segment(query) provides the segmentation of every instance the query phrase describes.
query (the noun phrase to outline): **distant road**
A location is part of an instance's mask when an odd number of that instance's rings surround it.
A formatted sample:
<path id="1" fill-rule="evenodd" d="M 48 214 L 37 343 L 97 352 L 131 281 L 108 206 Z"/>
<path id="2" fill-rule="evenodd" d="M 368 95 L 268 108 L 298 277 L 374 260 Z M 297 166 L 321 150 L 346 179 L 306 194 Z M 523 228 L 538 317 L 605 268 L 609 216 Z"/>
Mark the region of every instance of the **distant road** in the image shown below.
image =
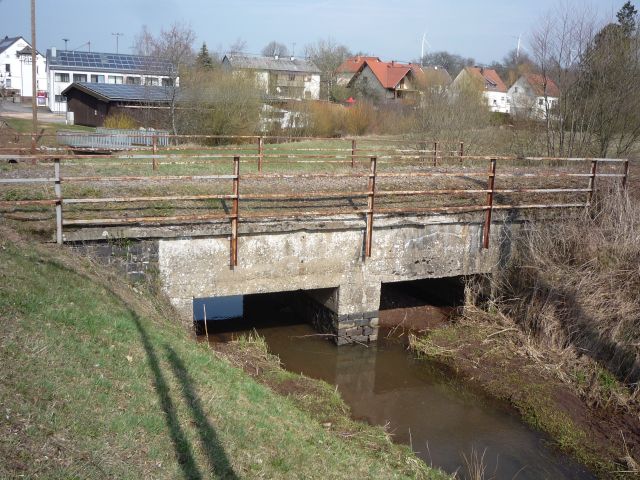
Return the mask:
<path id="1" fill-rule="evenodd" d="M 30 103 L 14 103 L 8 100 L 0 101 L 0 116 L 24 119 L 31 119 L 32 113 Z M 55 114 L 49 111 L 45 108 L 42 107 L 38 109 L 38 120 L 43 122 L 58 123 L 65 123 L 66 119 L 64 114 Z"/>

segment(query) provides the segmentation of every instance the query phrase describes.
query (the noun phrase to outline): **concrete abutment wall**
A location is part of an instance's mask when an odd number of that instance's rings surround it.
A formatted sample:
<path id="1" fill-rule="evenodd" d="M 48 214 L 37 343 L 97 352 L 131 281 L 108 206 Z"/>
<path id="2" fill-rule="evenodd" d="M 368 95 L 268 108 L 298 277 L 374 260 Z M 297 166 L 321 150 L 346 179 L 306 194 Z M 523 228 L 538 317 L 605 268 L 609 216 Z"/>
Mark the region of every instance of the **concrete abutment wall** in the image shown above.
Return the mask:
<path id="1" fill-rule="evenodd" d="M 505 243 L 510 237 L 504 230 L 512 230 L 514 225 L 493 224 L 491 234 L 491 248 L 481 249 L 483 223 L 476 214 L 474 221 L 467 218 L 440 215 L 420 218 L 392 218 L 376 220 L 371 258 L 364 258 L 362 250 L 364 234 L 362 223 L 334 224 L 331 229 L 310 224 L 301 230 L 275 232 L 264 230 L 257 224 L 246 226 L 239 239 L 239 265 L 231 270 L 229 266 L 229 238 L 225 235 L 197 238 L 159 239 L 158 258 L 161 283 L 165 292 L 185 319 L 192 319 L 192 298 L 304 290 L 312 300 L 306 309 L 318 331 L 334 335 L 337 343 L 366 342 L 377 340 L 381 283 L 488 273 L 500 262 Z"/>

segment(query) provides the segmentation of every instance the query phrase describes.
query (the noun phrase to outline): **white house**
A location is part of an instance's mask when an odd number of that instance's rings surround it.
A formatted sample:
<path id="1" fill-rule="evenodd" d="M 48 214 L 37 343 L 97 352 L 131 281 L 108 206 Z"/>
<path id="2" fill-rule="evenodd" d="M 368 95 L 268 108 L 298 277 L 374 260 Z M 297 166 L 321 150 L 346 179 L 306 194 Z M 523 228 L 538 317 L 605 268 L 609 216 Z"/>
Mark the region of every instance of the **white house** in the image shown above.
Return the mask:
<path id="1" fill-rule="evenodd" d="M 492 69 L 481 67 L 465 67 L 458 75 L 452 84 L 452 88 L 456 88 L 467 82 L 471 84 L 476 84 L 482 89 L 483 95 L 487 102 L 488 106 L 492 112 L 509 113 L 510 109 L 509 100 L 506 86 L 496 71 Z"/>
<path id="2" fill-rule="evenodd" d="M 541 119 L 547 118 L 547 112 L 551 111 L 557 106 L 560 95 L 560 90 L 553 80 L 545 76 L 538 74 L 527 74 L 522 76 L 509 88 L 508 93 L 511 103 L 512 113 L 532 118 Z"/>
<path id="3" fill-rule="evenodd" d="M 309 60 L 292 57 L 282 57 L 276 56 L 272 57 L 243 55 L 239 54 L 228 54 L 222 59 L 222 67 L 230 71 L 247 71 L 254 72 L 258 84 L 268 98 L 276 100 L 318 100 L 320 96 L 320 70 Z"/>
<path id="4" fill-rule="evenodd" d="M 138 85 L 158 85 L 171 86 L 175 81 L 176 87 L 179 82 L 173 65 L 167 60 L 148 56 L 108 53 L 77 51 L 58 50 L 54 47 L 47 51 L 48 106 L 51 111 L 58 113 L 63 113 L 67 111 L 66 99 L 62 93 L 71 83 L 79 82 L 121 84 Z"/>
<path id="5" fill-rule="evenodd" d="M 33 95 L 32 86 L 32 51 L 31 46 L 22 36 L 14 37 L 5 36 L 0 42 L 0 88 L 4 88 L 9 93 L 20 97 L 23 99 L 31 99 Z M 44 105 L 47 86 L 47 78 L 45 68 L 45 57 L 38 52 L 36 55 L 36 90 L 38 95 L 39 103 Z"/>

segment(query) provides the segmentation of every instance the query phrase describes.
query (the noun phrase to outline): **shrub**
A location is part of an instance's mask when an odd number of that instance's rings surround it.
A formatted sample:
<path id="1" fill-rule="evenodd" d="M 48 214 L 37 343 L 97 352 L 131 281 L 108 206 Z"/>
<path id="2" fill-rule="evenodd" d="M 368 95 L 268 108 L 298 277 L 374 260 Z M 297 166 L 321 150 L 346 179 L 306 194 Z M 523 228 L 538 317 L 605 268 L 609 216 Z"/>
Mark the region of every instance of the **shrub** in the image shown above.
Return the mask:
<path id="1" fill-rule="evenodd" d="M 106 117 L 104 123 L 104 127 L 114 129 L 124 129 L 126 130 L 135 129 L 139 126 L 135 120 L 131 117 L 124 113 L 116 113 Z"/>

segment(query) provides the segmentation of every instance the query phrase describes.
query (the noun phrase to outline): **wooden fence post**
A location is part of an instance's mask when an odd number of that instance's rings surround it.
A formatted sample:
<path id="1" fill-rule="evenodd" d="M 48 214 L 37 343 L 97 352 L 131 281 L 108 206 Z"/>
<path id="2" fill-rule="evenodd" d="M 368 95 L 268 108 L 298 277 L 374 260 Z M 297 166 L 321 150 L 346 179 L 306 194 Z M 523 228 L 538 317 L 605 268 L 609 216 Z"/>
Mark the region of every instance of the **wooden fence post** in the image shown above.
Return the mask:
<path id="1" fill-rule="evenodd" d="M 494 194 L 496 167 L 496 159 L 491 159 L 490 162 L 487 190 L 487 207 L 483 232 L 483 248 L 487 249 L 489 248 L 490 234 L 490 229 L 492 217 Z"/>
<path id="2" fill-rule="evenodd" d="M 437 161 L 438 145 L 438 141 L 434 142 L 433 161 L 433 166 L 437 166 Z"/>
<path id="3" fill-rule="evenodd" d="M 370 172 L 368 184 L 368 201 L 366 230 L 365 247 L 365 257 L 371 257 L 372 243 L 372 236 L 375 194 L 376 175 L 377 163 L 377 157 L 373 156 L 370 159 Z"/>
<path id="4" fill-rule="evenodd" d="M 258 139 L 258 172 L 262 172 L 264 155 L 264 140 L 262 136 L 261 135 Z"/>
<path id="5" fill-rule="evenodd" d="M 460 145 L 459 152 L 460 161 L 461 165 L 463 163 L 464 151 L 464 142 L 460 142 Z"/>
<path id="6" fill-rule="evenodd" d="M 158 169 L 157 158 L 156 159 L 157 151 L 157 145 L 158 141 L 157 136 L 155 133 L 152 137 L 152 154 L 153 152 L 152 167 L 153 171 L 155 171 Z"/>
<path id="7" fill-rule="evenodd" d="M 588 198 L 588 206 L 590 206 L 595 192 L 595 184 L 597 173 L 597 169 L 598 161 L 594 159 L 591 162 L 591 167 L 589 179 L 589 184 L 588 189 L 589 187 Z"/>
<path id="8" fill-rule="evenodd" d="M 240 156 L 234 156 L 233 165 L 233 201 L 231 219 L 231 230 L 230 253 L 230 266 L 232 270 L 238 263 L 238 224 L 239 202 L 240 160 Z"/>
<path id="9" fill-rule="evenodd" d="M 624 174 L 622 182 L 622 186 L 623 190 L 626 190 L 628 181 L 629 173 L 629 159 L 625 159 L 624 164 Z"/>
<path id="10" fill-rule="evenodd" d="M 60 159 L 55 157 L 54 162 L 54 191 L 56 198 L 56 204 L 55 208 L 56 212 L 56 243 L 62 246 L 63 240 L 63 223 L 62 200 L 61 178 L 60 167 Z"/>
<path id="11" fill-rule="evenodd" d="M 352 139 L 351 144 L 351 167 L 354 168 L 355 164 L 355 158 L 357 145 L 355 139 Z"/>

